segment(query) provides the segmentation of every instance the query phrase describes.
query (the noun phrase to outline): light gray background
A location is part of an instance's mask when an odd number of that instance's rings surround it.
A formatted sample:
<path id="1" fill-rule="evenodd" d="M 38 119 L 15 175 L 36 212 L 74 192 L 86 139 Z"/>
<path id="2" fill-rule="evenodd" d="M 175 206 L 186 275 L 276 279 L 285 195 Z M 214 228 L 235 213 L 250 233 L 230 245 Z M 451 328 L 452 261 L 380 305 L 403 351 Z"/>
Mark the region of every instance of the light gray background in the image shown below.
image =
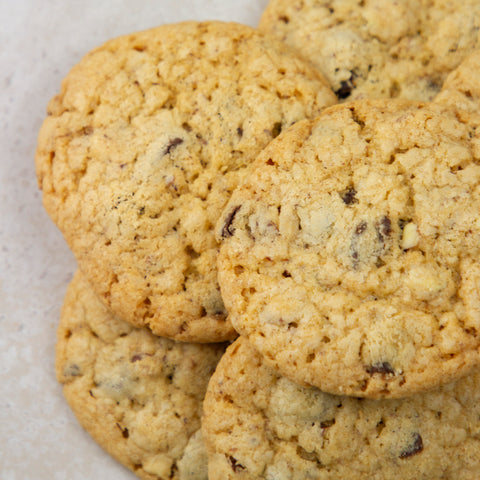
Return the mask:
<path id="1" fill-rule="evenodd" d="M 54 352 L 56 328 L 65 290 L 75 270 L 75 262 L 61 235 L 43 210 L 34 172 L 34 155 L 37 134 L 44 116 L 48 100 L 58 91 L 61 80 L 75 63 L 88 51 L 112 37 L 162 24 L 186 20 L 224 20 L 256 25 L 268 0 L 0 0 L 0 480 L 74 480 L 81 479 L 124 480 L 137 478 L 109 457 L 78 425 L 63 397 L 54 375 Z"/>

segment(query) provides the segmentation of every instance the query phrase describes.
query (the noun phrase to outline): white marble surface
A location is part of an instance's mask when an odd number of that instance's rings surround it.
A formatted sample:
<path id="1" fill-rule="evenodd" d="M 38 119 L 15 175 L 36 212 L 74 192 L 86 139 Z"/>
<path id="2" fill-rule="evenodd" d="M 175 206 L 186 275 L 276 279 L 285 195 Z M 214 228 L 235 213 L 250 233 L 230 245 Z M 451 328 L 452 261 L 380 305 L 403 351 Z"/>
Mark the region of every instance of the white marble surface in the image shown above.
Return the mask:
<path id="1" fill-rule="evenodd" d="M 56 480 L 105 479 L 128 480 L 136 477 L 105 454 L 78 425 L 67 405 L 54 375 L 54 345 L 59 313 L 66 287 L 75 269 L 75 262 L 61 235 L 44 212 L 36 182 L 33 162 L 37 133 L 45 114 L 46 102 L 57 92 L 61 80 L 75 63 L 92 48 L 115 36 L 165 23 L 207 19 L 230 20 L 255 26 L 268 0 L 0 0 L 0 480 Z"/>

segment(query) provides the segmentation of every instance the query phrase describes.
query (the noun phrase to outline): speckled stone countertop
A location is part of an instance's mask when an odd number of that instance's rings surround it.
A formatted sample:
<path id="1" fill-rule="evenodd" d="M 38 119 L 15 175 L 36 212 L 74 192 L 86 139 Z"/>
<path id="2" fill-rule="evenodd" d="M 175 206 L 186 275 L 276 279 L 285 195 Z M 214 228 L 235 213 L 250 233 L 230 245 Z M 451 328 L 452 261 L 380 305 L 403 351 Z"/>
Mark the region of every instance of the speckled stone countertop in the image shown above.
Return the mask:
<path id="1" fill-rule="evenodd" d="M 5 480 L 26 480 L 135 479 L 134 475 L 111 459 L 80 427 L 65 401 L 54 373 L 54 352 L 56 329 L 65 290 L 76 268 L 75 262 L 61 235 L 43 210 L 34 172 L 34 155 L 37 135 L 49 100 L 59 89 L 61 80 L 75 63 L 88 51 L 112 37 L 161 24 L 187 20 L 224 20 L 256 25 L 267 0 L 84 0 L 3 0 L 0 4 L 0 309 L 0 479 Z"/>

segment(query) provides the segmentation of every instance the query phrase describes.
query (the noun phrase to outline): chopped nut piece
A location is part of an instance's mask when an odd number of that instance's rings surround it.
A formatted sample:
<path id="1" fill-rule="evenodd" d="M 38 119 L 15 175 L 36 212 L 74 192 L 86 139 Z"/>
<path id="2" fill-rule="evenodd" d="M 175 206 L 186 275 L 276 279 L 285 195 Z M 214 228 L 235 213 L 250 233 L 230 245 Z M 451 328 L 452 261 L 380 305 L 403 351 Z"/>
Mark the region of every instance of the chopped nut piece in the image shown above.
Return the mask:
<path id="1" fill-rule="evenodd" d="M 411 222 L 404 226 L 401 245 L 402 249 L 406 250 L 411 248 L 417 245 L 419 241 L 420 237 L 418 233 L 417 226 Z"/>

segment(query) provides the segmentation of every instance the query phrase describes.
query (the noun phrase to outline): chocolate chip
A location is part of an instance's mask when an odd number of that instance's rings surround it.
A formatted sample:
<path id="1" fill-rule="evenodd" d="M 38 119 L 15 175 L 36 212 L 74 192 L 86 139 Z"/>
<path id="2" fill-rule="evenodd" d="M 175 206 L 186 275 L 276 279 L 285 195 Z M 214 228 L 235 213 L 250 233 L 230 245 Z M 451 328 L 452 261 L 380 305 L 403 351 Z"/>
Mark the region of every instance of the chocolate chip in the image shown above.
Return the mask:
<path id="1" fill-rule="evenodd" d="M 443 82 L 439 79 L 434 79 L 430 78 L 428 82 L 428 88 L 435 91 L 439 91 L 442 87 Z M 468 96 L 469 93 L 471 97 L 471 92 L 466 91 L 465 93 L 468 98 L 469 94 Z"/>
<path id="2" fill-rule="evenodd" d="M 236 473 L 242 470 L 245 470 L 245 467 L 239 463 L 238 462 L 233 456 L 229 456 L 228 459 L 230 463 L 232 470 Z"/>
<path id="3" fill-rule="evenodd" d="M 81 132 L 82 134 L 87 136 L 92 134 L 94 130 L 93 128 L 94 127 L 88 126 L 81 128 Z"/>
<path id="4" fill-rule="evenodd" d="M 382 375 L 391 374 L 395 374 L 395 371 L 389 362 L 380 362 L 373 365 L 368 366 L 367 365 L 366 370 L 370 375 L 377 374 L 384 374 Z"/>
<path id="5" fill-rule="evenodd" d="M 340 84 L 340 88 L 339 89 L 335 91 L 335 93 L 339 99 L 344 99 L 348 97 L 351 93 L 354 87 L 351 78 L 347 80 L 342 80 Z"/>
<path id="6" fill-rule="evenodd" d="M 177 146 L 182 143 L 183 143 L 183 139 L 178 137 L 171 140 L 170 141 L 164 151 L 163 155 L 167 155 L 168 154 Z"/>
<path id="7" fill-rule="evenodd" d="M 407 446 L 407 448 L 400 453 L 399 458 L 403 459 L 408 458 L 419 453 L 423 451 L 423 441 L 421 435 L 418 433 L 414 433 L 413 436 L 413 442 Z"/>
<path id="8" fill-rule="evenodd" d="M 381 257 L 378 257 L 375 263 L 375 266 L 378 268 L 380 268 L 387 264 L 386 263 Z"/>
<path id="9" fill-rule="evenodd" d="M 116 423 L 117 427 L 121 430 L 123 438 L 128 439 L 129 437 L 129 433 L 128 428 L 124 428 L 118 423 Z"/>
<path id="10" fill-rule="evenodd" d="M 235 217 L 235 216 L 240 209 L 242 207 L 239 205 L 234 207 L 226 217 L 222 230 L 221 234 L 222 238 L 225 238 L 233 236 L 234 230 L 232 226 L 233 221 Z"/>
<path id="11" fill-rule="evenodd" d="M 357 226 L 355 230 L 355 235 L 360 235 L 364 233 L 366 231 L 367 227 L 367 222 L 365 221 L 361 221 Z"/>
<path id="12" fill-rule="evenodd" d="M 299 445 L 298 445 L 296 449 L 296 452 L 299 457 L 305 460 L 313 462 L 317 461 L 317 458 L 315 453 L 313 452 L 309 452 Z"/>
<path id="13" fill-rule="evenodd" d="M 282 129 L 282 125 L 280 122 L 276 122 L 273 126 L 271 132 L 272 130 L 272 137 L 275 138 L 281 133 Z"/>
<path id="14" fill-rule="evenodd" d="M 335 418 L 324 421 L 320 423 L 320 427 L 324 429 L 333 426 L 335 423 Z"/>
<path id="15" fill-rule="evenodd" d="M 148 356 L 152 356 L 152 354 L 144 353 L 140 353 L 133 355 L 131 358 L 131 363 L 138 362 L 136 361 L 140 361 L 144 358 Z"/>
<path id="16" fill-rule="evenodd" d="M 390 236 L 392 232 L 392 227 L 391 220 L 386 216 L 384 216 L 376 225 L 377 235 L 380 242 L 384 243 L 386 239 L 386 238 Z"/>
<path id="17" fill-rule="evenodd" d="M 358 201 L 355 196 L 356 196 L 356 190 L 352 187 L 354 186 L 349 186 L 346 190 L 339 192 L 339 194 L 343 201 L 346 205 L 350 205 L 356 203 L 358 203 Z"/>
<path id="18" fill-rule="evenodd" d="M 80 367 L 76 364 L 72 364 L 66 367 L 64 372 L 65 376 L 74 377 L 79 376 L 83 375 L 82 374 Z"/>

